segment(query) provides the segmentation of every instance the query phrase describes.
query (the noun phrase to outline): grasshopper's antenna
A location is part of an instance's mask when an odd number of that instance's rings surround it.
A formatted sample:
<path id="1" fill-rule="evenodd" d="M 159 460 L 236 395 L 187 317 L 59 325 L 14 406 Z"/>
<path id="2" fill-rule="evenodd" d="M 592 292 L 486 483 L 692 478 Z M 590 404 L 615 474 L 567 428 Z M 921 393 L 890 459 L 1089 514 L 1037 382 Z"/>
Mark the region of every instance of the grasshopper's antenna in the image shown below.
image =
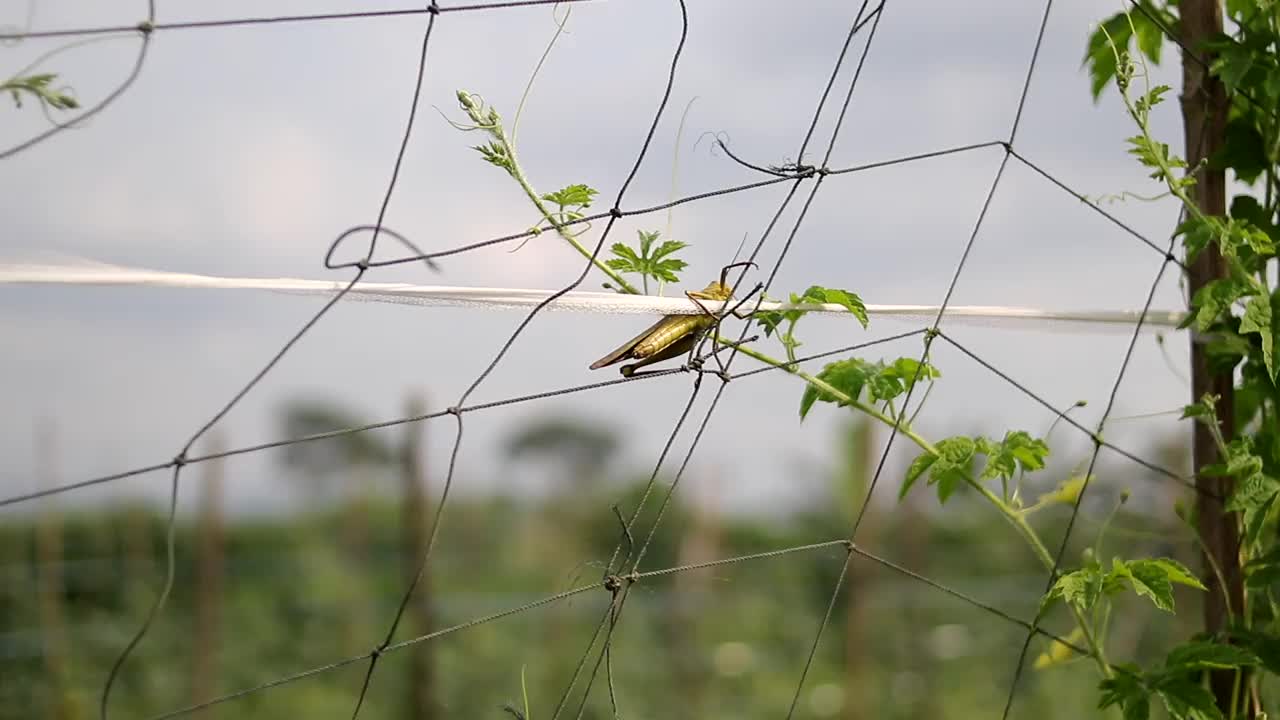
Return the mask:
<path id="1" fill-rule="evenodd" d="M 736 261 L 744 247 L 749 234 L 744 232 L 743 238 L 733 257 L 733 261 L 737 262 Z"/>

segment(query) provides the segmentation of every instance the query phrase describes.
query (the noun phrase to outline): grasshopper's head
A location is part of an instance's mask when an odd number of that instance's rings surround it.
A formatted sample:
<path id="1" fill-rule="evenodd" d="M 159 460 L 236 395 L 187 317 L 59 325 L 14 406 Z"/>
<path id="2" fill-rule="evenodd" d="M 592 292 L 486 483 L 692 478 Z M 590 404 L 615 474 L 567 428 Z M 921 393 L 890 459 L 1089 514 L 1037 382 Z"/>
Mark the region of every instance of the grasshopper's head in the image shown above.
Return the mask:
<path id="1" fill-rule="evenodd" d="M 713 281 L 707 285 L 704 289 L 693 294 L 703 299 L 718 301 L 726 301 L 732 297 L 732 287 L 726 283 Z"/>
<path id="2" fill-rule="evenodd" d="M 691 294 L 702 299 L 718 301 L 727 301 L 732 297 L 733 289 L 728 283 L 727 278 L 729 270 L 734 267 L 740 267 L 748 265 L 755 266 L 754 262 L 747 261 L 734 263 L 723 268 L 718 281 L 711 282 L 702 290 Z"/>

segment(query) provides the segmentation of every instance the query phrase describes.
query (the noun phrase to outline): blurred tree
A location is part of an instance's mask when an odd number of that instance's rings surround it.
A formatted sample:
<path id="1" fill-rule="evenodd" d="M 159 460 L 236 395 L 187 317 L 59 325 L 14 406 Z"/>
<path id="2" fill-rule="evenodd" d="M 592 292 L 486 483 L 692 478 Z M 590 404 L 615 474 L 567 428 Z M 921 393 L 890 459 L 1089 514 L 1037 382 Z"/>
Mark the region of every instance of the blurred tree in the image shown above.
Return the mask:
<path id="1" fill-rule="evenodd" d="M 506 458 L 513 460 L 532 458 L 552 459 L 560 466 L 569 488 L 578 488 L 600 476 L 619 447 L 617 432 L 595 421 L 562 417 L 538 419 L 518 429 L 508 437 L 504 445 Z"/>
<path id="2" fill-rule="evenodd" d="M 319 482 L 324 488 L 319 492 L 313 487 L 307 494 L 312 497 L 331 496 L 336 489 L 341 490 L 336 484 L 353 468 L 366 467 L 385 467 L 395 461 L 395 452 L 372 432 L 360 432 L 344 434 L 318 441 L 298 443 L 285 446 L 282 462 L 285 466 L 306 478 L 309 483 Z M 362 425 L 366 422 L 354 413 L 330 401 L 315 399 L 301 399 L 286 403 L 280 414 L 280 424 L 283 435 L 291 438 L 323 433 Z"/>
<path id="3" fill-rule="evenodd" d="M 308 496 L 318 499 L 344 497 L 342 542 L 347 571 L 353 581 L 345 584 L 346 603 L 345 650 L 354 653 L 367 647 L 371 636 L 365 615 L 370 603 L 366 583 L 359 580 L 371 565 L 368 520 L 370 490 L 375 478 L 393 467 L 398 460 L 395 450 L 371 432 L 354 432 L 310 442 L 297 443 L 285 446 L 282 463 L 308 483 Z M 366 421 L 353 412 L 331 401 L 307 398 L 291 401 L 284 406 L 280 418 L 285 437 L 299 437 L 365 425 Z"/>

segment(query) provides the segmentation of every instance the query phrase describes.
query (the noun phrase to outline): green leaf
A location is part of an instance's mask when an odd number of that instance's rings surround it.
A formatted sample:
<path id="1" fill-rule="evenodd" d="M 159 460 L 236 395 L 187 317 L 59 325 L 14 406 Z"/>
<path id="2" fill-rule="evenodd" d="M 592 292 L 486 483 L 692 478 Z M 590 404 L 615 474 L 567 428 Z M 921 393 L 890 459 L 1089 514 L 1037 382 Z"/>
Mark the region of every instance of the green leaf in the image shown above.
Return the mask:
<path id="1" fill-rule="evenodd" d="M 653 231 L 647 232 L 642 230 L 638 230 L 638 234 L 640 242 L 640 257 L 647 259 L 652 259 L 650 252 L 651 245 L 661 234 L 657 231 Z"/>
<path id="2" fill-rule="evenodd" d="M 1087 610 L 1093 606 L 1101 596 L 1104 588 L 1104 577 L 1099 567 L 1094 563 L 1083 568 L 1060 576 L 1042 601 L 1042 609 L 1052 600 L 1059 597 L 1082 610 Z"/>
<path id="3" fill-rule="evenodd" d="M 541 196 L 543 200 L 555 203 L 562 208 L 573 207 L 584 208 L 589 207 L 594 196 L 599 192 L 585 184 L 573 184 L 551 193 L 547 193 Z"/>
<path id="4" fill-rule="evenodd" d="M 1250 559 L 1242 568 L 1245 575 L 1245 583 L 1248 588 L 1264 588 L 1280 580 L 1280 546 L 1273 546 L 1268 552 L 1261 556 Z"/>
<path id="5" fill-rule="evenodd" d="M 1259 664 L 1269 672 L 1275 674 L 1280 674 L 1280 638 L 1270 632 L 1266 632 L 1237 627 L 1229 630 L 1229 637 L 1249 649 L 1258 659 Z"/>
<path id="6" fill-rule="evenodd" d="M 1173 718 L 1192 720 L 1221 720 L 1223 715 L 1216 705 L 1215 697 L 1207 689 L 1197 682 L 1186 678 L 1173 678 L 1163 682 L 1156 688 L 1156 692 Z"/>
<path id="7" fill-rule="evenodd" d="M 816 377 L 847 396 L 850 401 L 857 401 L 870 376 L 875 372 L 872 365 L 856 357 L 827 364 Z M 845 401 L 838 396 L 824 389 L 820 390 L 812 384 L 808 384 L 802 396 L 800 414 L 802 421 L 816 401 L 830 402 L 839 405 L 847 405 Z"/>
<path id="8" fill-rule="evenodd" d="M 674 283 L 680 281 L 677 273 L 687 268 L 687 262 L 670 256 L 689 245 L 687 243 L 671 240 L 665 241 L 653 252 L 653 244 L 660 236 L 659 231 L 650 231 L 638 230 L 639 252 L 632 248 L 621 243 L 615 243 L 610 249 L 618 258 L 606 261 L 607 266 L 619 272 L 637 274 L 668 283 Z"/>
<path id="9" fill-rule="evenodd" d="M 1270 226 L 1270 220 L 1265 209 L 1261 205 L 1256 197 L 1241 194 L 1234 196 L 1230 204 L 1230 216 L 1234 219 L 1246 220 L 1258 227 L 1265 228 Z"/>
<path id="10" fill-rule="evenodd" d="M 41 73 L 23 77 L 16 77 L 0 83 L 0 92 L 6 91 L 10 92 L 17 107 L 22 108 L 22 93 L 28 93 L 34 96 L 40 103 L 56 109 L 73 109 L 79 107 L 79 103 L 73 96 L 50 89 L 51 84 L 58 76 L 54 73 Z"/>
<path id="11" fill-rule="evenodd" d="M 904 390 L 909 392 L 915 383 L 923 380 L 930 381 L 941 376 L 940 370 L 928 363 L 922 363 L 912 358 L 902 357 L 895 360 L 888 371 L 903 381 Z"/>
<path id="12" fill-rule="evenodd" d="M 1171 586 L 1175 582 L 1204 590 L 1204 586 L 1183 566 L 1171 559 L 1139 559 L 1126 562 L 1117 558 L 1113 562 L 1113 566 L 1108 575 L 1116 580 L 1127 580 L 1136 594 L 1150 598 L 1157 608 L 1170 612 L 1174 611 L 1174 600 Z"/>
<path id="13" fill-rule="evenodd" d="M 618 258 L 606 260 L 606 264 L 612 269 L 622 272 L 639 272 L 642 265 L 642 261 L 631 248 L 622 243 L 614 243 L 610 249 L 613 254 L 618 256 Z"/>
<path id="14" fill-rule="evenodd" d="M 1204 417 L 1211 418 L 1215 415 L 1213 408 L 1201 402 L 1185 405 L 1179 419 L 1198 418 Z"/>
<path id="15" fill-rule="evenodd" d="M 1263 360 L 1268 373 L 1274 383 L 1276 376 L 1273 360 L 1272 316 L 1270 298 L 1263 296 L 1254 296 L 1247 305 L 1240 326 L 1240 333 L 1245 334 L 1256 332 L 1261 337 Z"/>
<path id="16" fill-rule="evenodd" d="M 1250 74 L 1256 67 L 1256 52 L 1228 37 L 1220 36 L 1214 44 L 1215 58 L 1210 66 L 1212 73 L 1221 80 L 1229 90 L 1238 91 L 1246 84 Z"/>
<path id="17" fill-rule="evenodd" d="M 1248 357 L 1252 348 L 1250 341 L 1227 329 L 1219 328 L 1205 349 L 1211 372 L 1222 374 L 1233 374 L 1234 369 L 1242 359 Z M 1257 385 L 1247 385 L 1237 388 L 1237 409 L 1242 410 L 1241 395 L 1257 391 Z M 1278 315 L 1273 311 L 1273 319 Z M 1252 413 L 1246 417 L 1252 418 Z M 1242 421 L 1240 425 L 1247 424 Z"/>
<path id="18" fill-rule="evenodd" d="M 1263 528 L 1275 505 L 1277 496 L 1273 495 L 1254 506 L 1248 508 L 1242 513 L 1245 527 L 1245 539 L 1250 545 L 1259 542 Z"/>
<path id="19" fill-rule="evenodd" d="M 1099 685 L 1100 695 L 1098 709 L 1104 709 L 1117 704 L 1121 706 L 1124 720 L 1149 720 L 1149 692 L 1143 685 L 1137 668 L 1130 664 L 1121 667 L 1129 672 L 1117 672 L 1110 678 L 1102 680 Z"/>
<path id="20" fill-rule="evenodd" d="M 922 474 L 931 467 L 938 457 L 931 453 L 925 452 L 915 458 L 909 467 L 903 484 L 899 493 L 899 500 L 903 499 L 911 487 Z"/>
<path id="21" fill-rule="evenodd" d="M 854 314 L 864 328 L 868 327 L 869 321 L 865 305 L 858 295 L 846 290 L 825 288 L 817 285 L 808 287 L 801 297 L 799 302 L 821 304 L 827 303 L 841 305 Z"/>
<path id="22" fill-rule="evenodd" d="M 1137 561 L 1138 562 L 1153 564 L 1165 572 L 1167 578 L 1172 582 L 1204 590 L 1208 590 L 1191 571 L 1183 565 L 1175 560 L 1168 558 L 1157 558 Z"/>
<path id="23" fill-rule="evenodd" d="M 1226 505 L 1226 510 L 1230 512 L 1256 510 L 1265 503 L 1273 499 L 1280 490 L 1280 482 L 1273 478 L 1259 471 L 1246 475 L 1238 481 Z M 1259 468 L 1261 467 L 1261 459 L 1255 457 Z"/>
<path id="24" fill-rule="evenodd" d="M 1208 282 L 1194 294 L 1191 305 L 1195 310 L 1195 324 L 1198 331 L 1206 333 L 1222 315 L 1230 310 L 1231 306 L 1249 292 L 1249 286 L 1235 278 L 1220 278 Z"/>
<path id="25" fill-rule="evenodd" d="M 937 454 L 925 452 L 915 458 L 908 469 L 905 480 L 899 494 L 899 499 L 903 499 L 913 485 L 925 472 L 929 471 L 928 485 L 936 485 L 940 502 L 944 503 L 971 475 L 971 466 L 978 444 L 974 439 L 962 436 L 956 436 L 939 441 L 935 447 Z"/>
<path id="26" fill-rule="evenodd" d="M 1147 114 L 1151 108 L 1163 101 L 1163 97 L 1173 89 L 1167 85 L 1157 85 L 1141 96 L 1135 102 L 1135 108 L 1142 114 Z"/>
<path id="27" fill-rule="evenodd" d="M 937 491 L 940 502 L 943 503 L 968 479 L 977 444 L 972 438 L 959 436 L 943 439 L 936 445 L 939 455 L 936 461 L 930 467 L 929 484 L 937 484 Z"/>
<path id="28" fill-rule="evenodd" d="M 1262 663 L 1256 654 L 1246 648 L 1233 645 L 1200 641 L 1191 641 L 1175 648 L 1169 653 L 1165 662 L 1165 667 L 1168 671 L 1209 670 L 1230 669 L 1256 666 Z"/>
<path id="29" fill-rule="evenodd" d="M 1148 596 L 1158 609 L 1173 612 L 1174 600 L 1172 593 L 1172 584 L 1163 572 L 1145 565 L 1138 565 L 1139 561 L 1128 563 L 1116 560 L 1110 575 L 1118 579 L 1128 579 L 1135 593 L 1141 596 Z"/>
<path id="30" fill-rule="evenodd" d="M 1226 128 L 1225 141 L 1220 149 L 1209 158 L 1209 167 L 1213 169 L 1231 169 L 1243 183 L 1252 184 L 1269 167 L 1264 139 L 1252 122 L 1243 118 L 1234 118 L 1228 121 Z"/>
<path id="31" fill-rule="evenodd" d="M 668 240 L 663 242 L 651 256 L 652 259 L 659 260 L 664 257 L 688 246 L 685 242 L 673 240 Z M 683 267 L 683 261 L 672 261 L 675 262 L 680 262 Z M 655 240 L 658 233 L 654 233 Z"/>
<path id="32" fill-rule="evenodd" d="M 1263 460 L 1253 452 L 1253 443 L 1252 438 L 1246 436 L 1234 439 L 1227 447 L 1226 473 L 1234 476 L 1241 477 L 1261 473 L 1263 469 Z"/>
<path id="33" fill-rule="evenodd" d="M 1160 61 L 1160 54 L 1164 37 L 1163 31 L 1142 12 L 1130 13 L 1135 24 L 1133 28 L 1136 32 L 1136 44 L 1140 52 L 1157 65 Z"/>
<path id="34" fill-rule="evenodd" d="M 1175 234 L 1183 237 L 1183 245 L 1186 250 L 1188 262 L 1193 261 L 1209 245 L 1218 234 L 1216 226 L 1210 221 L 1197 217 L 1192 217 L 1180 224 L 1176 229 Z"/>
<path id="35" fill-rule="evenodd" d="M 774 332 L 775 332 L 784 319 L 783 313 L 778 311 L 762 311 L 754 316 L 756 321 L 762 329 L 765 337 L 769 337 Z"/>
<path id="36" fill-rule="evenodd" d="M 480 145 L 472 147 L 482 154 L 483 158 L 488 162 L 498 167 L 507 170 L 509 173 L 511 169 L 511 161 L 503 145 L 495 141 L 491 141 L 488 145 Z"/>
<path id="37" fill-rule="evenodd" d="M 1011 480 L 1021 467 L 1024 473 L 1043 469 L 1050 449 L 1042 440 L 1034 438 L 1026 431 L 1012 431 L 1007 433 L 1001 443 L 990 447 L 987 453 L 989 457 L 987 465 L 980 478 L 984 480 L 1000 477 Z"/>
<path id="38" fill-rule="evenodd" d="M 1087 66 L 1091 80 L 1090 93 L 1096 102 L 1108 82 L 1117 76 L 1117 67 L 1116 52 L 1110 43 L 1115 43 L 1117 49 L 1122 52 L 1128 47 L 1132 31 L 1124 12 L 1113 15 L 1101 23 L 1098 29 L 1091 34 L 1083 64 Z"/>

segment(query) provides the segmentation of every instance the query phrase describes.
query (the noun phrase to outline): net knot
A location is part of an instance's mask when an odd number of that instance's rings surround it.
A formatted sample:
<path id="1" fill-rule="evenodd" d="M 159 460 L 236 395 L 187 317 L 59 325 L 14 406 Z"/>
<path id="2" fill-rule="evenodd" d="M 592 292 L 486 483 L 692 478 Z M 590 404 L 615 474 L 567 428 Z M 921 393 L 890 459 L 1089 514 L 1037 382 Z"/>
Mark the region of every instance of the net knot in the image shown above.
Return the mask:
<path id="1" fill-rule="evenodd" d="M 611 217 L 615 219 L 620 219 L 623 215 L 621 210 L 617 207 L 613 207 L 607 212 Z"/>
<path id="2" fill-rule="evenodd" d="M 173 458 L 172 463 L 175 468 L 181 468 L 188 464 L 188 460 L 185 450 Z"/>
<path id="3" fill-rule="evenodd" d="M 427 8 L 427 12 L 432 15 L 437 15 L 440 13 L 440 9 L 436 1 L 437 0 L 432 0 Z"/>

